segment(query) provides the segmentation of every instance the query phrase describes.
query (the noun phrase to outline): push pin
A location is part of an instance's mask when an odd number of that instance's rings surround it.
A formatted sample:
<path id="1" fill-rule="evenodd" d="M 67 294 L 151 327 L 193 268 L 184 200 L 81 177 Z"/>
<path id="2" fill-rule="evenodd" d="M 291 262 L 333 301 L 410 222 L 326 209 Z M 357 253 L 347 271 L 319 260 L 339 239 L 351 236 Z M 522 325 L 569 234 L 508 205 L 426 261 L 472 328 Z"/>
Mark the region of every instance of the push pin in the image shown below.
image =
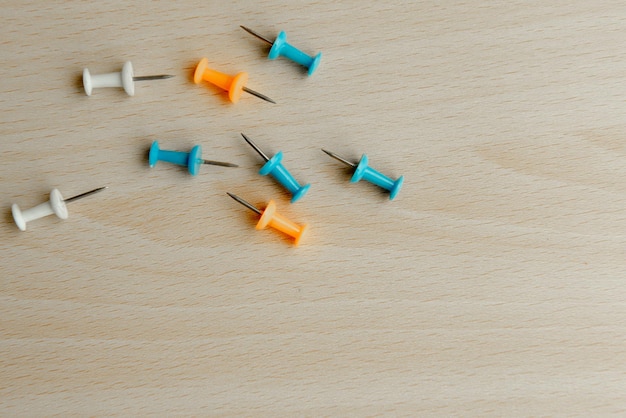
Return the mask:
<path id="1" fill-rule="evenodd" d="M 188 167 L 188 170 L 191 175 L 197 175 L 201 164 L 207 164 L 228 167 L 238 167 L 236 164 L 202 159 L 202 149 L 200 145 L 195 145 L 189 153 L 185 152 L 166 150 L 161 150 L 159 147 L 158 141 L 154 141 L 151 146 L 149 154 L 149 166 L 154 167 L 158 161 L 162 161 L 174 164 Z"/>
<path id="2" fill-rule="evenodd" d="M 405 177 L 401 176 L 395 181 L 389 177 L 368 166 L 368 158 L 364 153 L 358 163 L 354 163 L 326 150 L 322 149 L 325 153 L 339 161 L 355 169 L 354 173 L 350 181 L 354 183 L 362 179 L 364 179 L 385 189 L 390 192 L 389 199 L 392 200 L 396 197 L 400 190 Z"/>
<path id="3" fill-rule="evenodd" d="M 72 197 L 64 200 L 58 189 L 53 189 L 50 194 L 50 200 L 27 210 L 22 211 L 17 204 L 12 204 L 12 214 L 15 222 L 20 230 L 25 231 L 26 229 L 26 223 L 52 214 L 56 215 L 61 219 L 68 219 L 68 213 L 66 204 L 79 199 L 92 195 L 105 189 L 105 186 Z"/>
<path id="4" fill-rule="evenodd" d="M 304 196 L 310 188 L 310 184 L 308 184 L 301 186 L 297 181 L 287 170 L 281 162 L 283 157 L 282 151 L 280 151 L 270 159 L 253 141 L 244 134 L 240 133 L 247 143 L 253 147 L 256 151 L 266 162 L 258 173 L 264 176 L 270 174 L 289 191 L 292 195 L 291 203 L 294 203 Z"/>
<path id="5" fill-rule="evenodd" d="M 203 58 L 198 64 L 194 73 L 194 83 L 197 84 L 204 80 L 213 84 L 228 92 L 229 99 L 233 103 L 237 103 L 239 100 L 243 91 L 253 95 L 264 100 L 275 104 L 276 102 L 270 98 L 245 86 L 249 77 L 247 72 L 241 72 L 233 76 L 228 75 L 209 68 L 208 67 L 208 58 Z"/>
<path id="6" fill-rule="evenodd" d="M 172 75 L 156 75 L 135 77 L 133 71 L 132 63 L 128 61 L 124 64 L 121 72 L 117 72 L 95 75 L 91 75 L 87 67 L 83 71 L 83 84 L 85 92 L 88 96 L 91 96 L 93 88 L 108 87 L 122 87 L 129 96 L 134 96 L 134 81 L 142 81 L 164 79 L 175 77 Z"/>
<path id="7" fill-rule="evenodd" d="M 266 228 L 268 225 L 294 238 L 294 245 L 298 246 L 301 239 L 305 236 L 308 231 L 308 224 L 299 225 L 293 222 L 276 212 L 276 203 L 272 200 L 269 201 L 264 211 L 262 211 L 243 199 L 233 194 L 227 192 L 228 195 L 235 200 L 248 208 L 260 216 L 260 218 L 255 229 L 260 230 Z"/>
<path id="8" fill-rule="evenodd" d="M 288 58 L 300 64 L 308 69 L 308 75 L 311 76 L 318 67 L 322 54 L 318 53 L 315 57 L 310 56 L 286 42 L 286 33 L 282 30 L 273 42 L 250 29 L 244 26 L 239 26 L 244 30 L 261 40 L 272 46 L 267 57 L 272 60 L 273 60 L 281 56 Z"/>

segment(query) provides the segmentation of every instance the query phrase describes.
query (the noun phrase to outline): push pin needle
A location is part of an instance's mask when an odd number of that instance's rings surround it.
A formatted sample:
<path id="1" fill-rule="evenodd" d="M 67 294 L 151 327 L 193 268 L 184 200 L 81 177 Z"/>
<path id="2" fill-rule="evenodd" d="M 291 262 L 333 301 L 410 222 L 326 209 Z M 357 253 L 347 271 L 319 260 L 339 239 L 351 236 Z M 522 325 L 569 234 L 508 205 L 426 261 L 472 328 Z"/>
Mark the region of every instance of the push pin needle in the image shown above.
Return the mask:
<path id="1" fill-rule="evenodd" d="M 390 192 L 389 198 L 392 200 L 396 197 L 400 190 L 404 181 L 404 177 L 400 176 L 396 181 L 387 176 L 368 166 L 368 158 L 364 153 L 358 163 L 354 163 L 332 152 L 322 149 L 327 154 L 331 157 L 355 169 L 352 177 L 350 181 L 354 183 L 362 179 L 364 179 L 385 189 Z"/>
<path id="2" fill-rule="evenodd" d="M 129 96 L 134 96 L 134 82 L 138 81 L 157 80 L 170 78 L 175 76 L 165 74 L 159 75 L 139 76 L 135 77 L 131 61 L 127 61 L 123 66 L 122 71 L 104 74 L 92 75 L 86 67 L 83 71 L 83 84 L 85 92 L 88 96 L 91 96 L 93 88 L 108 87 L 122 87 Z"/>
<path id="3" fill-rule="evenodd" d="M 245 200 L 234 194 L 227 192 L 228 195 L 232 198 L 258 215 L 261 216 L 263 212 Z"/>
<path id="4" fill-rule="evenodd" d="M 310 184 L 308 184 L 301 186 L 298 182 L 289 172 L 282 163 L 283 153 L 280 151 L 271 158 L 270 158 L 249 138 L 245 134 L 241 133 L 241 134 L 244 139 L 266 162 L 259 171 L 259 174 L 264 175 L 271 175 L 292 194 L 291 203 L 294 203 L 305 195 L 310 188 Z"/>
<path id="5" fill-rule="evenodd" d="M 257 214 L 260 218 L 255 228 L 259 230 L 263 229 L 269 226 L 278 230 L 294 238 L 294 245 L 298 246 L 301 240 L 306 234 L 308 230 L 308 224 L 299 225 L 293 222 L 276 212 L 276 206 L 273 200 L 269 201 L 266 208 L 262 211 L 238 196 L 228 192 L 227 193 L 230 197 Z"/>
<path id="6" fill-rule="evenodd" d="M 198 64 L 194 73 L 194 83 L 198 84 L 203 80 L 215 85 L 228 92 L 229 98 L 232 103 L 237 103 L 241 96 L 242 91 L 246 92 L 268 102 L 276 104 L 276 102 L 267 96 L 264 95 L 245 86 L 248 80 L 249 76 L 247 72 L 241 72 L 233 76 L 228 75 L 209 68 L 208 67 L 208 58 L 203 58 Z"/>
<path id="7" fill-rule="evenodd" d="M 22 211 L 17 204 L 12 204 L 12 214 L 15 222 L 20 230 L 25 231 L 27 222 L 34 220 L 53 214 L 57 215 L 61 219 L 67 219 L 68 215 L 66 204 L 100 192 L 108 187 L 104 186 L 72 197 L 64 200 L 58 189 L 53 189 L 50 194 L 50 200 L 27 210 Z"/>
<path id="8" fill-rule="evenodd" d="M 322 151 L 323 151 L 330 156 L 335 159 L 353 168 L 356 168 L 357 166 L 358 165 L 354 163 L 350 161 L 349 161 L 338 155 L 329 151 L 322 149 Z"/>
<path id="9" fill-rule="evenodd" d="M 242 25 L 240 27 L 252 35 L 272 46 L 267 57 L 272 60 L 273 60 L 281 56 L 291 59 L 291 60 L 300 64 L 308 69 L 308 76 L 312 75 L 319 65 L 322 53 L 318 53 L 315 57 L 310 56 L 290 44 L 286 41 L 287 35 L 283 30 L 278 34 L 277 38 L 273 41 L 270 40 L 250 29 Z"/>
<path id="10" fill-rule="evenodd" d="M 133 81 L 144 81 L 155 80 L 166 79 L 174 77 L 174 75 L 161 74 L 161 75 L 141 76 L 135 76 L 133 77 Z"/>
<path id="11" fill-rule="evenodd" d="M 272 99 L 267 96 L 260 93 L 249 88 L 243 85 L 242 89 L 243 91 L 255 96 L 261 99 L 271 103 L 276 104 L 276 102 Z"/>
<path id="12" fill-rule="evenodd" d="M 102 191 L 107 188 L 107 186 L 103 186 L 92 190 L 90 191 L 79 194 L 64 200 L 65 203 L 69 203 L 89 196 L 97 193 Z"/>

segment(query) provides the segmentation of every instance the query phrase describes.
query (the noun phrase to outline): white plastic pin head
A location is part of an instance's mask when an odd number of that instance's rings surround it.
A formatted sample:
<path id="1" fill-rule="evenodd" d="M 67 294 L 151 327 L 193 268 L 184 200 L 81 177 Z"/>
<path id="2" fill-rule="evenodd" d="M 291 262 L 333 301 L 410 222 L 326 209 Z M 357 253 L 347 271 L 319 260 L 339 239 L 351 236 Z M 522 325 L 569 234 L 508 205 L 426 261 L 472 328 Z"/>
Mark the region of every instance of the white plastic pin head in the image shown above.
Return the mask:
<path id="1" fill-rule="evenodd" d="M 50 194 L 50 200 L 40 204 L 32 208 L 22 211 L 17 204 L 12 204 L 12 213 L 16 224 L 20 230 L 25 231 L 27 222 L 41 218 L 50 215 L 55 214 L 61 219 L 67 219 L 68 213 L 64 199 L 58 189 L 53 189 Z"/>
<path id="2" fill-rule="evenodd" d="M 135 89 L 134 90 L 133 70 L 132 63 L 128 61 L 124 64 L 121 72 L 117 72 L 95 75 L 91 75 L 87 67 L 83 71 L 83 84 L 85 92 L 90 97 L 94 88 L 111 87 L 122 87 L 129 96 L 133 96 Z"/>
<path id="3" fill-rule="evenodd" d="M 57 188 L 51 191 L 49 200 L 32 208 L 22 211 L 17 204 L 12 204 L 12 214 L 15 222 L 20 230 L 25 231 L 27 222 L 41 218 L 50 215 L 54 214 L 61 219 L 68 219 L 68 212 L 66 204 L 75 200 L 81 199 L 105 189 L 107 187 L 102 187 L 77 195 L 65 200 Z"/>

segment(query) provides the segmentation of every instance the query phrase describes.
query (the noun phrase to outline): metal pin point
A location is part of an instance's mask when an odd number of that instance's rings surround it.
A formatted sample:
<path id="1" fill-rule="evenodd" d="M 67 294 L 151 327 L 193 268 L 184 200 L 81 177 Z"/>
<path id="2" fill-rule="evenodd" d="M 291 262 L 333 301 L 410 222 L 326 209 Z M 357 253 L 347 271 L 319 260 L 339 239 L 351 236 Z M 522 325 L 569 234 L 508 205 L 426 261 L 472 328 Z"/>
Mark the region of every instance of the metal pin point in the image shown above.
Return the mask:
<path id="1" fill-rule="evenodd" d="M 368 166 L 368 157 L 364 153 L 358 163 L 354 163 L 332 152 L 322 149 L 327 154 L 331 157 L 355 169 L 352 177 L 350 181 L 354 183 L 362 179 L 364 179 L 389 191 L 389 199 L 392 200 L 396 197 L 400 190 L 404 181 L 404 177 L 402 176 L 395 180 Z"/>
<path id="2" fill-rule="evenodd" d="M 276 102 L 272 99 L 267 96 L 249 88 L 243 85 L 242 89 L 243 91 L 255 96 L 261 99 L 271 103 L 276 104 Z"/>
<path id="3" fill-rule="evenodd" d="M 240 25 L 240 27 L 252 35 L 265 42 L 270 45 L 271 45 L 275 42 L 268 39 L 254 31 L 242 25 Z"/>
<path id="4" fill-rule="evenodd" d="M 161 75 L 141 76 L 135 76 L 133 77 L 133 81 L 144 81 L 155 80 L 166 79 L 174 77 L 174 75 L 161 74 Z"/>
<path id="5" fill-rule="evenodd" d="M 12 214 L 15 222 L 20 230 L 25 231 L 27 222 L 34 220 L 53 214 L 57 215 L 61 219 L 67 219 L 68 215 L 66 204 L 71 202 L 97 193 L 107 188 L 108 187 L 104 186 L 72 197 L 64 200 L 61 194 L 56 188 L 51 191 L 49 200 L 32 208 L 22 211 L 17 204 L 12 204 Z"/>
<path id="6" fill-rule="evenodd" d="M 235 200 L 252 211 L 259 215 L 262 215 L 262 211 L 254 206 L 250 203 L 236 195 L 233 194 L 229 192 L 227 192 L 228 195 Z"/>
<path id="7" fill-rule="evenodd" d="M 226 167 L 240 167 L 236 164 L 227 162 L 223 162 L 219 161 L 202 159 L 202 164 L 219 166 Z"/>
<path id="8" fill-rule="evenodd" d="M 246 134 L 241 133 L 242 136 L 247 143 L 263 158 L 266 162 L 269 161 L 269 157 L 249 138 L 245 135 Z"/>
<path id="9" fill-rule="evenodd" d="M 79 194 L 64 200 L 65 203 L 69 203 L 89 196 L 97 193 L 107 188 L 107 186 L 103 186 L 84 193 Z"/>
<path id="10" fill-rule="evenodd" d="M 88 96 L 91 96 L 93 88 L 110 87 L 122 87 L 129 96 L 133 96 L 135 91 L 134 84 L 135 81 L 140 81 L 164 79 L 175 77 L 172 75 L 155 75 L 135 77 L 131 61 L 127 61 L 123 66 L 121 72 L 117 72 L 95 75 L 91 75 L 87 67 L 83 71 L 83 84 L 85 92 Z"/>
<path id="11" fill-rule="evenodd" d="M 357 167 L 357 164 L 349 161 L 338 155 L 332 152 L 323 149 L 321 150 L 333 158 L 353 168 Z"/>

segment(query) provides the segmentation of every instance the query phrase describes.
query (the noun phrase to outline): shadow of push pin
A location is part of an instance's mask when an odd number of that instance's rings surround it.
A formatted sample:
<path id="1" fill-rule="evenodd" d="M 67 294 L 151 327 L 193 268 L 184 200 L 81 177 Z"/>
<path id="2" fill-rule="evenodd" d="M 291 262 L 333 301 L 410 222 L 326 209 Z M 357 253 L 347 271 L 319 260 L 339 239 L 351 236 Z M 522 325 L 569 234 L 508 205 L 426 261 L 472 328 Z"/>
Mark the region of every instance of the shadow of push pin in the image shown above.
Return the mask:
<path id="1" fill-rule="evenodd" d="M 149 154 L 149 166 L 154 167 L 158 161 L 162 161 L 183 166 L 187 166 L 190 174 L 194 176 L 198 174 L 199 168 L 202 164 L 207 164 L 228 167 L 238 167 L 236 164 L 202 159 L 202 149 L 200 145 L 195 145 L 189 153 L 185 152 L 166 150 L 161 150 L 159 147 L 158 141 L 154 141 L 151 146 Z"/>
<path id="2" fill-rule="evenodd" d="M 228 75 L 209 68 L 208 67 L 208 58 L 203 58 L 198 64 L 194 73 L 194 83 L 198 84 L 203 81 L 211 83 L 228 92 L 228 97 L 232 103 L 237 103 L 241 96 L 242 92 L 246 92 L 264 100 L 275 104 L 276 102 L 270 98 L 245 86 L 249 77 L 247 72 L 241 72 L 233 76 Z"/>
<path id="3" fill-rule="evenodd" d="M 389 199 L 392 200 L 396 197 L 400 190 L 405 177 L 401 176 L 395 181 L 389 177 L 368 166 L 368 160 L 367 155 L 363 154 L 358 164 L 349 161 L 329 151 L 323 149 L 321 150 L 333 158 L 355 169 L 354 173 L 350 181 L 353 182 L 357 182 L 362 179 L 366 180 L 383 188 L 390 192 Z"/>
<path id="4" fill-rule="evenodd" d="M 258 173 L 264 176 L 269 174 L 273 177 L 288 190 L 292 195 L 291 203 L 294 203 L 304 196 L 310 188 L 310 184 L 308 184 L 301 186 L 293 176 L 287 170 L 282 163 L 283 155 L 281 151 L 274 155 L 271 159 L 249 138 L 245 134 L 241 133 L 242 136 L 245 140 L 266 162 Z"/>
<path id="5" fill-rule="evenodd" d="M 135 91 L 134 84 L 135 81 L 140 81 L 164 79 L 175 77 L 172 75 L 156 75 L 135 77 L 134 74 L 132 65 L 130 61 L 127 61 L 123 66 L 121 72 L 117 72 L 95 75 L 91 75 L 87 67 L 83 71 L 83 84 L 86 95 L 91 96 L 93 88 L 112 87 L 122 87 L 129 96 L 133 96 Z"/>
<path id="6" fill-rule="evenodd" d="M 283 56 L 291 60 L 300 64 L 308 69 L 308 75 L 311 76 L 318 67 L 322 54 L 318 53 L 315 57 L 310 56 L 286 42 L 287 34 L 283 31 L 281 31 L 273 42 L 250 29 L 244 26 L 239 26 L 244 30 L 261 40 L 272 46 L 267 57 L 272 61 L 280 56 Z"/>
<path id="7" fill-rule="evenodd" d="M 233 194 L 226 192 L 230 197 L 257 214 L 260 218 L 255 228 L 259 230 L 263 229 L 269 226 L 282 232 L 294 238 L 294 245 L 298 246 L 301 240 L 306 234 L 308 231 L 308 224 L 299 225 L 293 222 L 276 212 L 276 206 L 273 200 L 269 201 L 264 211 L 262 211 L 243 199 Z"/>
<path id="8" fill-rule="evenodd" d="M 17 204 L 12 204 L 12 214 L 15 222 L 20 230 L 25 231 L 27 222 L 41 218 L 50 215 L 55 214 L 61 219 L 68 219 L 68 213 L 66 204 L 79 199 L 92 195 L 105 189 L 105 186 L 72 197 L 64 200 L 61 194 L 56 188 L 51 191 L 49 201 L 40 204 L 32 208 L 22 211 Z"/>

